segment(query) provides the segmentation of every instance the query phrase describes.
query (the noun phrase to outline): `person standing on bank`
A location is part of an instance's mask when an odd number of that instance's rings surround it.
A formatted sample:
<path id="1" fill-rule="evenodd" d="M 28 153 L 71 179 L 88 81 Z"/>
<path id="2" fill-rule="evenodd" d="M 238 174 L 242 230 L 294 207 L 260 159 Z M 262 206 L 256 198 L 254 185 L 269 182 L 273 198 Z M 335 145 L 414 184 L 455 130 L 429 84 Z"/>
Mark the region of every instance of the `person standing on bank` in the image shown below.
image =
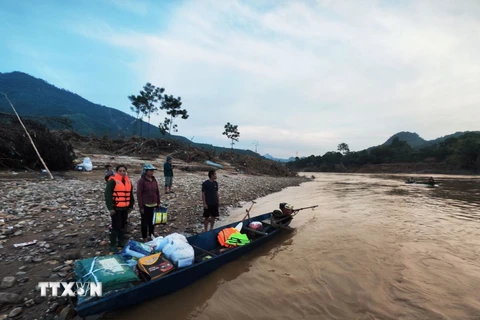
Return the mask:
<path id="1" fill-rule="evenodd" d="M 203 215 L 205 219 L 204 222 L 204 232 L 208 231 L 208 224 L 210 220 L 210 230 L 212 230 L 216 219 L 219 215 L 219 205 L 220 203 L 219 198 L 217 178 L 216 171 L 211 169 L 208 173 L 209 179 L 203 182 L 202 187 L 202 197 L 204 210 Z"/>
<path id="2" fill-rule="evenodd" d="M 172 189 L 173 177 L 173 172 L 172 157 L 167 155 L 165 164 L 164 165 L 165 190 L 165 194 L 172 193 L 173 193 Z"/>
<path id="3" fill-rule="evenodd" d="M 137 199 L 141 217 L 141 228 L 142 238 L 144 242 L 148 242 L 148 237 L 157 236 L 154 232 L 153 217 L 155 207 L 156 208 L 160 208 L 160 195 L 158 183 L 154 175 L 154 170 L 158 170 L 151 164 L 145 164 L 140 178 L 137 183 Z"/>
<path id="4" fill-rule="evenodd" d="M 116 172 L 114 175 L 110 176 L 106 184 L 105 193 L 105 198 L 107 209 L 109 210 L 112 222 L 112 228 L 110 236 L 110 252 L 113 253 L 117 251 L 117 245 L 122 248 L 125 244 L 125 229 L 127 222 L 128 214 L 132 209 L 134 205 L 134 200 L 132 184 L 127 174 L 127 167 L 124 165 L 117 165 Z"/>
<path id="5" fill-rule="evenodd" d="M 109 164 L 105 166 L 106 169 L 104 174 L 105 176 L 105 180 L 107 183 L 110 177 L 111 176 L 115 175 L 115 171 L 113 170 L 113 166 Z"/>

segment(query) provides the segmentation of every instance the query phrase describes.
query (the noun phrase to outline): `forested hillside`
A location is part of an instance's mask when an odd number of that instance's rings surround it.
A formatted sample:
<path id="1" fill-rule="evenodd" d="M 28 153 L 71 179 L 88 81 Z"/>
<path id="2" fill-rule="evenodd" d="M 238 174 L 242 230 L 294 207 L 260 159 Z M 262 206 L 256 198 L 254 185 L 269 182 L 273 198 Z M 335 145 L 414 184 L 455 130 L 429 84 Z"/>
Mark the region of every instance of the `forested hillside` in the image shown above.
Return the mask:
<path id="1" fill-rule="evenodd" d="M 419 163 L 421 162 L 433 164 L 443 163 L 452 170 L 463 170 L 476 173 L 480 172 L 480 132 L 466 132 L 462 134 L 456 134 L 444 139 L 437 143 L 428 144 L 424 147 L 416 148 L 412 147 L 407 141 L 402 141 L 396 136 L 389 144 L 385 144 L 358 152 L 341 151 L 331 151 L 326 153 L 322 156 L 312 156 L 294 161 L 286 164 L 291 168 L 299 170 L 322 171 L 354 171 L 367 164 Z"/>

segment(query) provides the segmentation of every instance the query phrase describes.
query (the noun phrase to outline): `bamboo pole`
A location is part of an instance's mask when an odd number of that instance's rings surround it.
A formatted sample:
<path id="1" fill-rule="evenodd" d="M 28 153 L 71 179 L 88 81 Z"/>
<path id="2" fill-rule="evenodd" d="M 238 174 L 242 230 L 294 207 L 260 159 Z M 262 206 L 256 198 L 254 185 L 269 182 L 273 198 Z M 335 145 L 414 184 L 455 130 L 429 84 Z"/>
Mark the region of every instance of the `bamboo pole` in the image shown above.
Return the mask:
<path id="1" fill-rule="evenodd" d="M 6 94 L 2 92 L 2 93 L 5 97 L 9 103 L 17 117 L 20 123 L 24 129 L 33 147 L 45 169 L 48 173 L 51 179 L 53 180 L 54 178 L 44 161 L 36 147 L 29 133 L 18 114 L 16 110 L 11 102 L 8 98 Z"/>

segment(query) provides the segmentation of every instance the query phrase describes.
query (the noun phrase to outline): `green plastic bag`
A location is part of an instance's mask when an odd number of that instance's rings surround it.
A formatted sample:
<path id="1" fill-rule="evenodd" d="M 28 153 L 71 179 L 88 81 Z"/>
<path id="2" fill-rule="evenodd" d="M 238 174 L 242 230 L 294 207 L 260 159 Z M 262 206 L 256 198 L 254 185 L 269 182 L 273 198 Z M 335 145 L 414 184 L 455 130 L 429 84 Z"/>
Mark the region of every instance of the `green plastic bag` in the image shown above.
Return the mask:
<path id="1" fill-rule="evenodd" d="M 103 295 L 111 291 L 127 289 L 134 286 L 134 284 L 141 281 L 134 272 L 131 266 L 128 265 L 120 255 L 108 255 L 110 256 L 95 257 L 76 261 L 74 270 L 75 272 L 75 277 L 77 282 L 86 283 L 93 282 L 102 284 L 102 291 Z M 96 298 L 97 297 L 90 297 L 90 293 L 88 291 L 82 296 L 78 296 L 78 304 L 86 302 Z"/>

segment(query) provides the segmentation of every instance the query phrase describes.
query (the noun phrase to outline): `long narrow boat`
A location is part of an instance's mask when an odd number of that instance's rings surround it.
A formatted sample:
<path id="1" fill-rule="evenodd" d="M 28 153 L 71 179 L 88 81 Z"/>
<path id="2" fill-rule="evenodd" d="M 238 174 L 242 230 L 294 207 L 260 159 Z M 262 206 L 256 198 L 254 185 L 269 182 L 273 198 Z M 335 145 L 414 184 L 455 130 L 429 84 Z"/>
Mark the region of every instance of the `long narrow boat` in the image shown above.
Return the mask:
<path id="1" fill-rule="evenodd" d="M 437 187 L 440 185 L 437 183 L 432 184 L 427 181 L 405 181 L 405 184 L 417 185 L 421 185 L 427 187 Z"/>
<path id="2" fill-rule="evenodd" d="M 195 262 L 189 266 L 167 274 L 157 279 L 142 283 L 137 286 L 117 292 L 74 307 L 79 316 L 83 318 L 89 316 L 118 310 L 129 307 L 154 298 L 168 294 L 183 288 L 191 284 L 206 275 L 216 270 L 223 265 L 234 260 L 271 240 L 274 237 L 282 230 L 294 230 L 287 226 L 291 222 L 291 218 L 272 226 L 271 222 L 272 214 L 268 213 L 253 217 L 243 223 L 242 233 L 246 233 L 251 235 L 251 242 L 243 246 L 227 249 L 220 246 L 217 239 L 218 233 L 224 228 L 237 226 L 241 221 L 220 227 L 207 232 L 191 236 L 186 238 L 195 251 Z M 263 223 L 263 231 L 252 230 L 247 227 L 247 222 L 258 221 Z M 210 256 L 208 260 L 202 260 L 206 255 Z"/>

